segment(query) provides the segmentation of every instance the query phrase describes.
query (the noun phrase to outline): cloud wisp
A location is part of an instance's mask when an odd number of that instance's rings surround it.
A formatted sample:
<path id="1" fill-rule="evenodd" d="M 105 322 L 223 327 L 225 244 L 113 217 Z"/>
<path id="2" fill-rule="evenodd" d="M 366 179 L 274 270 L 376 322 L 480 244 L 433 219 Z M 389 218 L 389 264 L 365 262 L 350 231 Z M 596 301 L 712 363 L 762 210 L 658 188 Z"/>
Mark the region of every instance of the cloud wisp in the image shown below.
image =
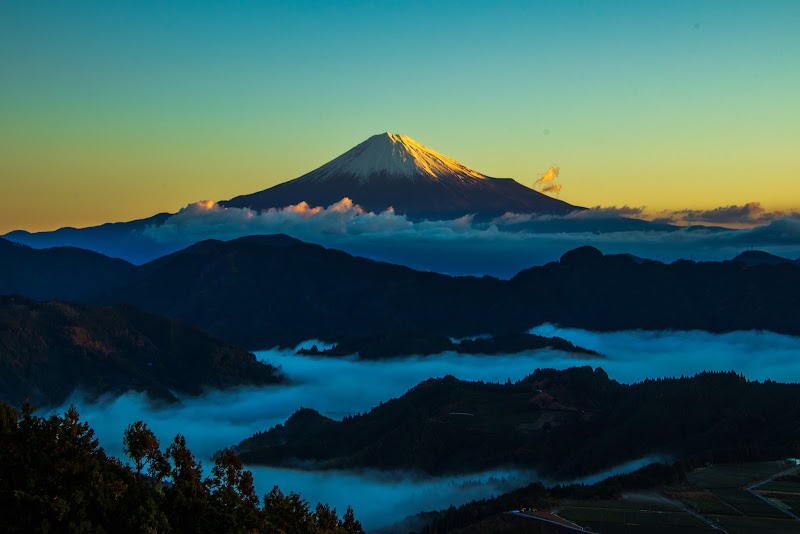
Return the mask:
<path id="1" fill-rule="evenodd" d="M 562 185 L 554 182 L 559 177 L 560 171 L 560 167 L 556 166 L 551 166 L 538 178 L 534 184 L 534 189 L 535 189 L 544 194 L 557 194 L 562 190 Z"/>

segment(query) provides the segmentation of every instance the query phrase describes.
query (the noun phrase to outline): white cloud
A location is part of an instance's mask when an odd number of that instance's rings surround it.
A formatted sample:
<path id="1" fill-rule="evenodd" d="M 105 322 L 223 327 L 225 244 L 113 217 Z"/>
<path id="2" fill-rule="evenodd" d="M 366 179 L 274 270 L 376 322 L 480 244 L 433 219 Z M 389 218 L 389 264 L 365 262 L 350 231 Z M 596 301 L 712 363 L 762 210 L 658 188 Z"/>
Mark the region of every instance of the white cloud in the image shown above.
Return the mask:
<path id="1" fill-rule="evenodd" d="M 176 249 L 210 238 L 227 240 L 247 235 L 285 233 L 299 239 L 374 259 L 406 265 L 414 268 L 456 274 L 489 274 L 507 278 L 526 268 L 557 260 L 564 252 L 583 245 L 592 245 L 607 253 L 626 253 L 667 262 L 682 258 L 701 260 L 729 259 L 745 249 L 753 247 L 793 259 L 800 256 L 800 219 L 790 218 L 775 220 L 764 226 L 744 230 L 692 229 L 654 230 L 644 227 L 629 225 L 630 220 L 619 217 L 642 214 L 642 207 L 599 207 L 562 217 L 508 213 L 491 221 L 479 221 L 471 216 L 445 221 L 413 221 L 390 210 L 379 213 L 366 212 L 346 198 L 336 204 L 326 207 L 312 207 L 305 203 L 261 212 L 237 208 L 225 208 L 213 202 L 203 202 L 190 205 L 161 225 L 148 227 L 144 233 L 160 245 L 169 244 Z"/>

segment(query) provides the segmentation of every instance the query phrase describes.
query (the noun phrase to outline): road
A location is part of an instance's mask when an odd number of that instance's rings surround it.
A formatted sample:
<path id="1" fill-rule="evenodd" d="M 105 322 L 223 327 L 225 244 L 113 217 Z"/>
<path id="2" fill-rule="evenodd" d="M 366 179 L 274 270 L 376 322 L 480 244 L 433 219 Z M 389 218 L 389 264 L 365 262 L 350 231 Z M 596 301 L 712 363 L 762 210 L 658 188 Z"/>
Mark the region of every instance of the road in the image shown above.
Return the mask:
<path id="1" fill-rule="evenodd" d="M 566 529 L 587 534 L 595 534 L 594 532 L 583 528 L 577 525 L 572 526 L 568 524 L 566 524 L 566 520 L 561 520 L 565 522 L 560 522 L 553 520 L 547 519 L 539 516 L 526 514 L 518 510 L 513 510 L 515 511 L 507 512 L 509 514 L 527 518 L 533 520 L 541 521 L 559 526 Z"/>
<path id="2" fill-rule="evenodd" d="M 684 511 L 693 516 L 712 528 L 726 534 L 730 534 L 730 532 L 710 519 L 689 507 L 679 500 L 670 498 L 662 494 L 657 495 L 663 499 L 663 500 Z"/>
<path id="3" fill-rule="evenodd" d="M 800 517 L 792 512 L 779 506 L 771 500 L 758 493 L 756 489 L 761 486 L 766 484 L 779 477 L 794 474 L 800 472 L 800 466 L 796 466 L 773 475 L 768 478 L 749 486 L 745 487 L 746 491 L 787 515 L 793 518 L 795 521 L 800 522 Z"/>

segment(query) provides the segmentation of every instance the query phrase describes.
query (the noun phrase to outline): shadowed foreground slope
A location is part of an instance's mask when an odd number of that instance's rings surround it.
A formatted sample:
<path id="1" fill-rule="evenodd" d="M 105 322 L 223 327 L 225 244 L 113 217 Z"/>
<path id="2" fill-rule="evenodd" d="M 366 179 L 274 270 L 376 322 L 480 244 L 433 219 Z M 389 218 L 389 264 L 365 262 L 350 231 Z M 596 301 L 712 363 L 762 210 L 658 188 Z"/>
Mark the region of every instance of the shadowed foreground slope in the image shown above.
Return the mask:
<path id="1" fill-rule="evenodd" d="M 175 401 L 173 393 L 197 395 L 209 389 L 278 383 L 284 380 L 274 367 L 258 362 L 253 355 L 242 349 L 231 347 L 191 326 L 143 312 L 129 306 L 102 307 L 53 301 L 40 303 L 21 297 L 0 297 L 0 399 L 18 403 L 28 396 L 35 405 L 54 405 L 62 402 L 76 389 L 91 396 L 122 393 L 129 390 L 144 391 L 155 399 Z"/>

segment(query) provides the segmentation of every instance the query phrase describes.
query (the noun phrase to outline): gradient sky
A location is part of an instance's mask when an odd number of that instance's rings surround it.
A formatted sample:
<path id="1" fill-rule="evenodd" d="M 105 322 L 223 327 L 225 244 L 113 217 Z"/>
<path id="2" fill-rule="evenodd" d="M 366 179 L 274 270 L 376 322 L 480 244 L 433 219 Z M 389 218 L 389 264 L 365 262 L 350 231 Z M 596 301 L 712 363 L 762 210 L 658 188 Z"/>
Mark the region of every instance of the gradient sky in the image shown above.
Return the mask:
<path id="1" fill-rule="evenodd" d="M 580 205 L 647 205 L 649 210 L 704 208 L 759 201 L 769 210 L 800 208 L 800 1 L 683 1 L 359 2 L 56 2 L 3 0 L 0 13 L 0 233 L 19 228 L 37 230 L 139 218 L 204 199 L 224 199 L 262 189 L 307 172 L 378 132 L 402 133 L 487 175 L 515 178 L 528 186 L 553 163 L 561 166 L 562 199 Z"/>

